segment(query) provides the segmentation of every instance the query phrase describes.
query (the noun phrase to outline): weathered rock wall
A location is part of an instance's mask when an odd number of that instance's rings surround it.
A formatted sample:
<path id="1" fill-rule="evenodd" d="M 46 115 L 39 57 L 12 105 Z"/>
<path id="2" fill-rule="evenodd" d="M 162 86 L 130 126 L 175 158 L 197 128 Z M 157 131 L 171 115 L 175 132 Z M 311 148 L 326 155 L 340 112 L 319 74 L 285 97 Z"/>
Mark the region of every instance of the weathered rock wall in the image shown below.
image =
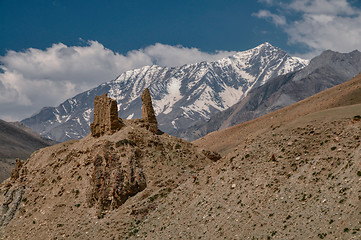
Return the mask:
<path id="1" fill-rule="evenodd" d="M 99 137 L 105 134 L 112 134 L 121 129 L 122 125 L 123 125 L 118 117 L 117 104 L 116 100 L 110 99 L 112 98 L 107 97 L 107 94 L 103 94 L 103 95 L 95 97 L 94 102 L 94 122 L 90 124 L 91 132 L 93 137 Z"/>
<path id="2" fill-rule="evenodd" d="M 158 125 L 157 120 L 155 116 L 154 110 L 153 108 L 151 96 L 148 88 L 145 88 L 143 92 L 141 97 L 142 101 L 142 118 L 148 126 L 146 127 L 152 132 L 157 133 L 158 129 Z"/>

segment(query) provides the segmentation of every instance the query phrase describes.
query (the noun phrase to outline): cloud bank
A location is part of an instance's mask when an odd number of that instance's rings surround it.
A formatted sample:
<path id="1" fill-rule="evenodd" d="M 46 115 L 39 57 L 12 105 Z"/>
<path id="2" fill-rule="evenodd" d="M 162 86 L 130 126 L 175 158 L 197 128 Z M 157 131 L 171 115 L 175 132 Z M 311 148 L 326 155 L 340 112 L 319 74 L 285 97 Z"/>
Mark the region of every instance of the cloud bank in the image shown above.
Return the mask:
<path id="1" fill-rule="evenodd" d="M 269 6 L 276 7 L 275 12 L 263 9 L 252 15 L 267 20 L 279 27 L 288 35 L 288 40 L 289 44 L 301 44 L 307 48 L 308 52 L 298 56 L 309 58 L 319 54 L 322 51 L 329 49 L 342 52 L 349 52 L 357 49 L 361 49 L 361 9 L 351 5 L 350 1 L 344 0 L 292 0 L 287 3 L 281 3 L 274 1 L 270 1 L 260 0 L 261 3 L 268 3 L 264 6 Z"/>
<path id="2" fill-rule="evenodd" d="M 97 86 L 102 83 L 113 79 L 120 74 L 125 71 L 153 64 L 170 67 L 203 61 L 214 61 L 233 54 L 236 52 L 219 51 L 212 53 L 203 52 L 196 48 L 188 48 L 180 46 L 172 46 L 158 43 L 142 49 L 130 51 L 125 55 L 120 54 L 106 48 L 100 43 L 96 41 L 89 41 L 86 46 L 68 46 L 62 43 L 54 44 L 49 48 L 42 50 L 31 48 L 22 52 L 8 51 L 5 56 L 0 56 L 0 118 L 9 121 L 20 120 L 30 116 L 45 106 L 56 106 L 68 98 L 72 97 L 76 94 Z"/>

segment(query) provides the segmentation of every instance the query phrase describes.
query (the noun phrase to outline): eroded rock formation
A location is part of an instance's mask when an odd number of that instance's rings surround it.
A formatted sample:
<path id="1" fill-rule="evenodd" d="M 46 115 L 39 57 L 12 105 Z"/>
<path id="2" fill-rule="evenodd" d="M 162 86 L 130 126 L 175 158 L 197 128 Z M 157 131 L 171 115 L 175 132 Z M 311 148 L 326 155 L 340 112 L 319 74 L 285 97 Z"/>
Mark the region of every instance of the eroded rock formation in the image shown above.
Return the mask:
<path id="1" fill-rule="evenodd" d="M 3 203 L 1 207 L 1 211 L 0 226 L 6 226 L 13 218 L 15 214 L 19 208 L 21 201 L 25 191 L 24 192 L 25 187 L 23 186 L 13 186 L 15 187 L 10 187 L 4 194 L 4 199 Z"/>
<path id="2" fill-rule="evenodd" d="M 153 107 L 150 93 L 148 88 L 145 88 L 143 92 L 141 97 L 142 101 L 142 118 L 145 122 L 147 126 L 147 129 L 154 133 L 157 133 L 158 129 L 158 126 L 157 119 L 156 119 Z"/>
<path id="3" fill-rule="evenodd" d="M 93 137 L 99 137 L 105 134 L 112 134 L 121 129 L 122 124 L 118 116 L 117 105 L 117 101 L 108 97 L 105 93 L 100 96 L 96 96 L 94 100 L 94 122 L 90 124 L 91 132 Z"/>
<path id="4" fill-rule="evenodd" d="M 18 158 L 17 157 L 15 167 L 12 169 L 11 174 L 11 179 L 15 180 L 19 178 L 21 169 L 22 169 L 24 162 L 25 161 L 22 161 Z"/>
<path id="5" fill-rule="evenodd" d="M 89 206 L 96 206 L 98 210 L 97 214 L 100 219 L 109 210 L 118 208 L 121 205 L 130 197 L 145 189 L 147 184 L 145 177 L 139 162 L 139 158 L 143 155 L 139 148 L 132 146 L 128 146 L 132 149 L 129 151 L 122 150 L 123 154 L 119 154 L 113 147 L 105 147 L 103 154 L 96 156 L 93 160 L 94 168 L 91 180 L 92 190 L 89 199 Z"/>

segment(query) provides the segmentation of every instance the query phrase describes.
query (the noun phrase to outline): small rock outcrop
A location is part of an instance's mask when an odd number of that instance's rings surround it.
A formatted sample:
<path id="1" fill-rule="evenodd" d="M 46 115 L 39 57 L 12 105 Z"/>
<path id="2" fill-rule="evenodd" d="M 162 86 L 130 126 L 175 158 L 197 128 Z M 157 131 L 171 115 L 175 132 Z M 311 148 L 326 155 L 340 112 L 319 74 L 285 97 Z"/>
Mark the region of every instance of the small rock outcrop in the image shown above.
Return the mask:
<path id="1" fill-rule="evenodd" d="M 2 204 L 1 209 L 0 226 L 6 226 L 13 218 L 15 214 L 19 208 L 23 196 L 25 191 L 24 190 L 24 186 L 13 186 L 15 187 L 10 187 L 4 194 L 4 200 Z"/>
<path id="2" fill-rule="evenodd" d="M 157 133 L 158 129 L 158 125 L 157 120 L 155 116 L 154 110 L 153 108 L 151 96 L 148 88 L 145 88 L 143 92 L 141 97 L 142 101 L 142 119 L 145 121 L 147 129 L 152 132 L 155 133 Z"/>
<path id="3" fill-rule="evenodd" d="M 24 164 L 24 161 L 21 161 L 18 157 L 16 160 L 16 164 L 14 168 L 12 169 L 11 174 L 11 179 L 15 180 L 19 178 L 20 174 L 20 172 Z"/>
<path id="4" fill-rule="evenodd" d="M 221 155 L 218 153 L 211 151 L 207 150 L 203 150 L 202 152 L 206 157 L 215 162 L 215 161 L 219 161 L 217 160 L 221 159 Z"/>
<path id="5" fill-rule="evenodd" d="M 121 129 L 122 124 L 118 116 L 117 105 L 117 101 L 110 98 L 105 93 L 100 96 L 96 96 L 94 100 L 94 122 L 90 124 L 91 132 L 93 137 L 99 137 L 105 134 L 112 134 Z"/>

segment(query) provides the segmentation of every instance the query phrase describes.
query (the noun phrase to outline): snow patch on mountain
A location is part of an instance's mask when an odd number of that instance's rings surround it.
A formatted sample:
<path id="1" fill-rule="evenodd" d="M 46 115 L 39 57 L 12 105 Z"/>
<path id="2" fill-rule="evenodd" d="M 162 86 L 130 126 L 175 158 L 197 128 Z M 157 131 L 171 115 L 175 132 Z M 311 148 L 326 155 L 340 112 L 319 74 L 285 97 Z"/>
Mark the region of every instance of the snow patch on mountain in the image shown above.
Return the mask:
<path id="1" fill-rule="evenodd" d="M 220 95 L 223 100 L 224 109 L 225 108 L 227 108 L 233 105 L 234 103 L 234 99 L 239 99 L 243 97 L 244 91 L 241 87 L 237 88 L 232 87 L 228 86 L 224 86 L 224 91 L 220 93 Z"/>
<path id="2" fill-rule="evenodd" d="M 86 122 L 90 122 L 91 116 L 92 111 L 93 113 L 93 109 L 88 109 L 84 111 L 83 116 L 83 117 Z"/>
<path id="3" fill-rule="evenodd" d="M 169 114 L 172 110 L 172 106 L 178 101 L 182 98 L 181 92 L 180 91 L 181 83 L 181 79 L 173 77 L 172 77 L 166 87 L 167 91 L 162 99 L 158 100 L 154 100 L 153 103 L 156 115 L 160 114 L 161 112 L 165 114 Z"/>

